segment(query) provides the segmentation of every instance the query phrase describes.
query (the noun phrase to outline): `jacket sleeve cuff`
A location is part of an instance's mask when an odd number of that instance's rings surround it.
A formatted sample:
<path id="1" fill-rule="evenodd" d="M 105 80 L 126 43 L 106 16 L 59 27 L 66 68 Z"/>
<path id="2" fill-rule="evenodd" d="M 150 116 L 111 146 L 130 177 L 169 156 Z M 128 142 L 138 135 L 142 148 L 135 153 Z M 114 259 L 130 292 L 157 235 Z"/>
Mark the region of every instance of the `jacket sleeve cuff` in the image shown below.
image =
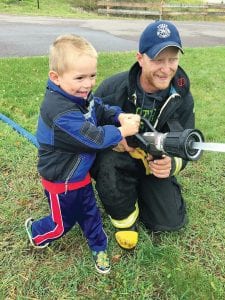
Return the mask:
<path id="1" fill-rule="evenodd" d="M 119 120 L 119 115 L 121 114 L 125 114 L 122 110 L 121 111 L 117 111 L 114 117 L 114 120 L 117 125 L 121 125 L 120 121 Z"/>
<path id="2" fill-rule="evenodd" d="M 179 173 L 183 168 L 183 162 L 182 158 L 176 157 L 172 157 L 172 166 L 170 176 L 175 176 L 179 174 Z"/>

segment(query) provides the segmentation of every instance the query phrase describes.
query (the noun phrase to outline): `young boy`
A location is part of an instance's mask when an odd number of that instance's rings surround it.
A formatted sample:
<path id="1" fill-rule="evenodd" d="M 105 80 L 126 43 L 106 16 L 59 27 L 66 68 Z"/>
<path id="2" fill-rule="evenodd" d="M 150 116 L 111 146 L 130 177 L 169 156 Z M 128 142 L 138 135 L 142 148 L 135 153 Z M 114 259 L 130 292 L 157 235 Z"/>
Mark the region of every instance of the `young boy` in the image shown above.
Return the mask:
<path id="1" fill-rule="evenodd" d="M 51 214 L 36 221 L 31 218 L 26 220 L 25 225 L 31 244 L 37 248 L 44 248 L 70 230 L 76 223 L 80 225 L 91 249 L 97 271 L 101 273 L 108 273 L 110 269 L 109 260 L 107 254 L 107 237 L 103 229 L 100 213 L 97 207 L 89 171 L 95 158 L 97 151 L 117 145 L 121 140 L 126 145 L 124 137 L 138 133 L 140 116 L 131 114 L 124 114 L 119 107 L 103 105 L 101 100 L 92 96 L 92 89 L 95 84 L 97 68 L 97 52 L 89 42 L 79 36 L 65 35 L 57 38 L 50 49 L 49 64 L 50 70 L 45 97 L 40 110 L 37 132 L 37 138 L 39 145 L 39 151 L 38 170 L 42 178 L 42 183 L 49 203 Z"/>

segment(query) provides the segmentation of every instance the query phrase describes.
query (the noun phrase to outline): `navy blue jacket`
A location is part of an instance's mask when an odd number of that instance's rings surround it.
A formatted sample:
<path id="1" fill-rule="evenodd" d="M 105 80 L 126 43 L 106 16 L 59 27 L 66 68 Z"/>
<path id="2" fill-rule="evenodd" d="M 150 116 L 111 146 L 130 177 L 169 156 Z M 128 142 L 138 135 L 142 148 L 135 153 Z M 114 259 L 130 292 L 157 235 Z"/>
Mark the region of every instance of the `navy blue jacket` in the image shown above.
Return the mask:
<path id="1" fill-rule="evenodd" d="M 38 165 L 38 170 L 41 176 L 48 181 L 59 182 L 64 182 L 68 183 L 83 180 L 87 174 L 94 161 L 97 151 L 117 145 L 122 139 L 121 132 L 115 125 L 119 125 L 118 120 L 118 115 L 122 112 L 121 108 L 115 106 L 103 105 L 101 99 L 90 95 L 88 100 L 86 100 L 69 95 L 49 80 L 44 100 L 41 106 L 37 132 L 37 139 L 40 146 L 38 152 L 39 156 Z"/>

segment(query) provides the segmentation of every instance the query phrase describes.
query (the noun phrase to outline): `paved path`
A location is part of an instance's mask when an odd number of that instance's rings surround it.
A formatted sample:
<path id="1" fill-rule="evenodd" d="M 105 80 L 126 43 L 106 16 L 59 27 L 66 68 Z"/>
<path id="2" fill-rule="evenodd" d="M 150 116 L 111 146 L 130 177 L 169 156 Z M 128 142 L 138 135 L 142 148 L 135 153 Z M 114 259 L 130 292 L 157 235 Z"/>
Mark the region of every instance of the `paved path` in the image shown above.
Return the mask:
<path id="1" fill-rule="evenodd" d="M 122 51 L 137 50 L 138 42 L 139 35 L 143 30 L 152 20 L 114 20 L 104 19 L 92 20 L 70 19 L 42 17 L 19 16 L 5 15 L 0 15 L 0 57 L 25 56 L 46 55 L 50 44 L 59 34 L 72 33 L 84 36 L 93 44 L 98 51 Z M 175 23 L 180 32 L 184 47 L 200 47 L 221 45 L 225 46 L 225 23 L 202 22 L 186 21 L 176 21 Z"/>

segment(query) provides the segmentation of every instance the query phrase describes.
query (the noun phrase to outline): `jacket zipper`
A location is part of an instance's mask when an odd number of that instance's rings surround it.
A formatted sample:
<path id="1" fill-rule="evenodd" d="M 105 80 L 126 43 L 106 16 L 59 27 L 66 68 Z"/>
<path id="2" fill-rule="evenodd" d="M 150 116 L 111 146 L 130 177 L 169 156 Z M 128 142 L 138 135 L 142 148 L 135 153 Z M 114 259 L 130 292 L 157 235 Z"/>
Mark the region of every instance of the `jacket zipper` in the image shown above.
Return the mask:
<path id="1" fill-rule="evenodd" d="M 67 193 L 68 189 L 68 182 L 74 172 L 77 168 L 81 161 L 81 158 L 80 158 L 76 161 L 75 165 L 74 165 L 66 179 L 65 184 L 65 194 Z"/>

